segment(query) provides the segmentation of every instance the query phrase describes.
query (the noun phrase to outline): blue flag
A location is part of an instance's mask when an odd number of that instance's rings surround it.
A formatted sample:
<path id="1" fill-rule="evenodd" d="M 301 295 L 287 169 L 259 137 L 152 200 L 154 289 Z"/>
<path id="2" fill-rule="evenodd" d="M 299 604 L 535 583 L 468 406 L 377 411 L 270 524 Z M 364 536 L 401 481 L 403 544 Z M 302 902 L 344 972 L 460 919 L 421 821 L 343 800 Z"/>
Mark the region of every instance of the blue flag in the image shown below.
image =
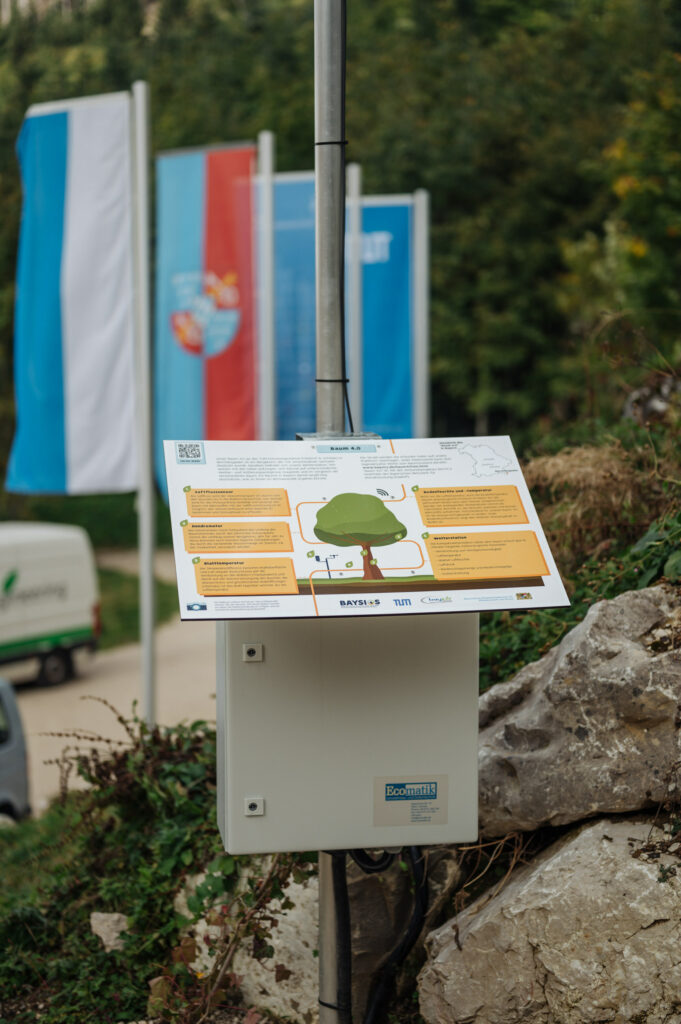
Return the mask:
<path id="1" fill-rule="evenodd" d="M 413 202 L 410 196 L 362 198 L 362 246 L 363 422 L 355 422 L 355 430 L 371 430 L 385 437 L 412 437 L 413 428 Z M 308 173 L 275 175 L 274 198 L 275 326 L 277 365 L 277 439 L 294 439 L 296 431 L 315 431 L 315 267 L 314 174 Z"/>
<path id="2" fill-rule="evenodd" d="M 413 435 L 413 380 L 412 365 L 413 335 L 413 260 L 412 233 L 413 205 L 409 196 L 400 201 L 390 201 L 390 197 L 378 197 L 374 200 L 364 197 L 362 205 L 362 255 L 363 419 L 362 428 L 388 438 L 407 438 Z"/>
<path id="3" fill-rule="evenodd" d="M 276 398 L 276 439 L 293 440 L 297 431 L 313 432 L 315 428 L 315 220 L 313 172 L 298 174 L 280 174 L 275 177 L 274 194 L 275 336 L 277 367 Z"/>

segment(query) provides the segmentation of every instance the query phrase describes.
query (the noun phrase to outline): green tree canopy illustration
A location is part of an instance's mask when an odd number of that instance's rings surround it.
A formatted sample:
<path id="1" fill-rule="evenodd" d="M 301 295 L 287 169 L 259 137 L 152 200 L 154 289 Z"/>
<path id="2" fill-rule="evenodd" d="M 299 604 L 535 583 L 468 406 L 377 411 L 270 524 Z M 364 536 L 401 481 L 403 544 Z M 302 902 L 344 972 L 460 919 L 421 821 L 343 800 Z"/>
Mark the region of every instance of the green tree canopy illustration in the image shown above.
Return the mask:
<path id="1" fill-rule="evenodd" d="M 359 546 L 362 552 L 365 581 L 383 579 L 383 575 L 372 553 L 372 547 L 391 545 L 406 537 L 407 529 L 385 505 L 380 499 L 372 495 L 353 493 L 343 493 L 336 496 L 318 511 L 314 534 L 323 542 L 342 547 Z"/>

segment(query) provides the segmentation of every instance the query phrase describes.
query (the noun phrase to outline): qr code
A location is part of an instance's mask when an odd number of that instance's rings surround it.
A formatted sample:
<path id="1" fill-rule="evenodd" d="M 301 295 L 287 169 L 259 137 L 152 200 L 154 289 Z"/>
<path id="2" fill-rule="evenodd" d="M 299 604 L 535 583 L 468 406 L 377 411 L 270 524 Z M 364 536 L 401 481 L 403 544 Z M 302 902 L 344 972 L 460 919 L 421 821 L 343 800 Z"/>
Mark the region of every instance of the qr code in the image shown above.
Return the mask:
<path id="1" fill-rule="evenodd" d="M 175 446 L 176 452 L 176 460 L 178 464 L 205 464 L 205 454 L 203 442 L 176 442 Z"/>

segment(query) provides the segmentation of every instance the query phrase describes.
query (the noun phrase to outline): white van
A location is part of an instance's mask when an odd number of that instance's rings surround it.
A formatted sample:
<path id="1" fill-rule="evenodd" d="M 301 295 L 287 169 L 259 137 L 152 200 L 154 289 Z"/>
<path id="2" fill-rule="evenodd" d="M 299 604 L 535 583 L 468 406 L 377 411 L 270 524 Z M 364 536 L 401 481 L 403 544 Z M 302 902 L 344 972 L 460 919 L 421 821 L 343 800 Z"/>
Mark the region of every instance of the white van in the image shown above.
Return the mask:
<path id="1" fill-rule="evenodd" d="M 83 647 L 94 649 L 100 631 L 98 587 L 93 552 L 87 532 L 78 526 L 19 522 L 0 524 L 0 664 L 38 656 L 41 662 L 40 682 L 58 684 L 70 677 L 73 670 L 72 652 Z"/>

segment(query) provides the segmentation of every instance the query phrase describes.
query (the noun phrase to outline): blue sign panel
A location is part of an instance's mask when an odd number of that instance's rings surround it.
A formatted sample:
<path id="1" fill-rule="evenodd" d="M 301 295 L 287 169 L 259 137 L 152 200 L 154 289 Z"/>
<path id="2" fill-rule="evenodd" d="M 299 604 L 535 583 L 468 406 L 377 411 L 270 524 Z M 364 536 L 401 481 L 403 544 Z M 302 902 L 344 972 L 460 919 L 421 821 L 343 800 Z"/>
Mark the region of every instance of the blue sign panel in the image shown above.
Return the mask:
<path id="1" fill-rule="evenodd" d="M 296 432 L 313 432 L 315 428 L 315 237 L 314 180 L 312 176 L 277 176 L 274 186 L 274 241 L 276 380 L 276 439 L 294 440 Z"/>
<path id="2" fill-rule="evenodd" d="M 362 314 L 363 351 L 363 429 L 375 432 L 386 438 L 405 438 L 413 436 L 412 366 L 412 333 L 413 307 L 412 288 L 413 260 L 411 240 L 413 208 L 411 203 L 373 205 L 365 202 L 363 206 L 362 234 L 363 239 Z"/>
<path id="3" fill-rule="evenodd" d="M 362 202 L 362 312 L 363 422 L 355 422 L 355 429 L 375 432 L 384 437 L 411 437 L 413 429 L 413 398 L 412 351 L 413 317 L 412 279 L 413 273 L 412 232 L 413 205 L 409 199 L 375 204 L 369 199 Z M 312 175 L 276 175 L 274 187 L 275 337 L 276 355 L 276 438 L 281 440 L 294 439 L 295 433 L 315 431 L 315 323 L 314 180 Z"/>

